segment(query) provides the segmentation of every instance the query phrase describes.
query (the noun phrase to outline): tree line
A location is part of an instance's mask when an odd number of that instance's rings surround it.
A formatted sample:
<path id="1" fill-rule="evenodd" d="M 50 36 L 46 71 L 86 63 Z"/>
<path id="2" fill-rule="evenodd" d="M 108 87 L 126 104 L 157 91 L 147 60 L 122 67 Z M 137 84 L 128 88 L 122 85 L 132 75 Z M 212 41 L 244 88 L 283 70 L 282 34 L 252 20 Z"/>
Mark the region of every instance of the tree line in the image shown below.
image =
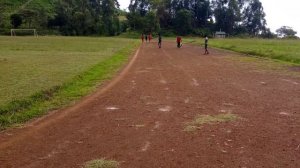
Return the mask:
<path id="1" fill-rule="evenodd" d="M 8 20 L 5 21 L 5 17 L 1 11 L 5 10 L 5 5 L 1 4 L 0 9 L 0 34 L 2 28 L 34 28 L 45 31 L 48 33 L 52 32 L 64 35 L 100 35 L 113 36 L 128 31 L 133 31 L 141 33 L 161 33 L 165 35 L 173 35 L 177 34 L 184 35 L 211 35 L 217 31 L 223 31 L 232 36 L 248 36 L 273 37 L 275 36 L 266 25 L 265 12 L 260 0 L 130 0 L 130 4 L 127 11 L 123 11 L 119 9 L 119 4 L 117 0 L 39 0 L 30 2 L 35 4 L 20 8 L 11 13 Z M 289 27 L 283 27 L 276 32 L 281 36 L 285 36 L 284 33 L 288 33 L 294 37 L 296 32 Z"/>
<path id="2" fill-rule="evenodd" d="M 11 28 L 35 28 L 48 33 L 54 32 L 64 35 L 101 35 L 112 36 L 117 35 L 124 29 L 122 23 L 119 18 L 122 12 L 119 9 L 119 4 L 117 0 L 52 0 L 48 0 L 48 7 L 50 3 L 51 8 L 46 8 L 45 2 L 33 5 L 32 4 L 22 8 L 22 7 L 15 12 L 11 14 L 9 19 L 10 23 Z M 33 1 L 30 3 L 37 3 L 40 1 Z"/>
<path id="3" fill-rule="evenodd" d="M 245 34 L 253 36 L 270 36 L 271 34 L 270 30 L 266 27 L 266 23 L 264 10 L 260 0 L 131 0 L 129 7 L 129 12 L 127 16 L 131 30 L 147 31 L 171 30 L 178 34 L 184 35 L 191 34 L 198 34 L 202 35 L 207 34 L 212 34 L 212 32 L 221 30 L 231 35 Z"/>

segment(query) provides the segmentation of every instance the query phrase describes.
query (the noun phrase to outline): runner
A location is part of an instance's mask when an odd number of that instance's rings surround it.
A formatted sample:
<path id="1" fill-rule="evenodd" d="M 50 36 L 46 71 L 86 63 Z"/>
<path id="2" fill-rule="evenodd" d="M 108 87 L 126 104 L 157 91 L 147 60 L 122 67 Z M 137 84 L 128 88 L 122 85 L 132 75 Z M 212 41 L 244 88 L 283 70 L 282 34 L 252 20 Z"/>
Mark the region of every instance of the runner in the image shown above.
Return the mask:
<path id="1" fill-rule="evenodd" d="M 181 48 L 182 44 L 181 45 L 182 39 L 180 36 L 177 36 L 177 47 L 180 48 Z"/>
<path id="2" fill-rule="evenodd" d="M 148 36 L 146 34 L 145 37 L 146 42 L 148 42 Z"/>
<path id="3" fill-rule="evenodd" d="M 144 41 L 144 34 L 141 34 L 141 38 L 143 44 Z"/>
<path id="4" fill-rule="evenodd" d="M 208 38 L 206 34 L 205 39 L 205 51 L 204 55 L 208 55 L 209 54 L 208 47 Z"/>
<path id="5" fill-rule="evenodd" d="M 160 33 L 157 35 L 159 36 L 158 39 L 158 44 L 159 48 L 161 48 L 162 38 Z"/>
<path id="6" fill-rule="evenodd" d="M 152 37 L 151 32 L 148 37 L 149 41 L 150 43 L 152 39 Z"/>

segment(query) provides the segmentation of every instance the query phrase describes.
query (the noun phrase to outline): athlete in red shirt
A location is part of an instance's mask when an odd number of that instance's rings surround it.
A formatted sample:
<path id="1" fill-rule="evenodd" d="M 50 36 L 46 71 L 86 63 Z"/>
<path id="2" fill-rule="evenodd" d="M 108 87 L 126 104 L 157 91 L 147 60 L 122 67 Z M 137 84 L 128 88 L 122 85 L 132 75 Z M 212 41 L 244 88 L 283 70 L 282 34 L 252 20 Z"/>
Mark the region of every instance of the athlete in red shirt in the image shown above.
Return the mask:
<path id="1" fill-rule="evenodd" d="M 148 37 L 149 41 L 150 43 L 152 39 L 152 35 L 150 33 Z"/>
<path id="2" fill-rule="evenodd" d="M 177 47 L 180 48 L 182 46 L 181 41 L 182 43 L 182 38 L 179 36 L 177 36 Z"/>
<path id="3" fill-rule="evenodd" d="M 143 44 L 144 41 L 144 34 L 141 34 L 141 38 Z"/>

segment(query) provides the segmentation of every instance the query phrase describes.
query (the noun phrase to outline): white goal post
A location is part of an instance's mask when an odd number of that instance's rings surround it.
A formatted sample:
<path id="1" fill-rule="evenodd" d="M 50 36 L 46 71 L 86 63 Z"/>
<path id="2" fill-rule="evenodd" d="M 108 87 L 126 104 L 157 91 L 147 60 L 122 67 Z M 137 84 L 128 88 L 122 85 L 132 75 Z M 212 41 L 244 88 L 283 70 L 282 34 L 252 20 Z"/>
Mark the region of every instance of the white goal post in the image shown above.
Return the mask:
<path id="1" fill-rule="evenodd" d="M 11 36 L 17 36 L 17 33 L 15 32 L 32 32 L 33 34 L 33 36 L 37 37 L 38 35 L 36 29 L 11 29 Z"/>

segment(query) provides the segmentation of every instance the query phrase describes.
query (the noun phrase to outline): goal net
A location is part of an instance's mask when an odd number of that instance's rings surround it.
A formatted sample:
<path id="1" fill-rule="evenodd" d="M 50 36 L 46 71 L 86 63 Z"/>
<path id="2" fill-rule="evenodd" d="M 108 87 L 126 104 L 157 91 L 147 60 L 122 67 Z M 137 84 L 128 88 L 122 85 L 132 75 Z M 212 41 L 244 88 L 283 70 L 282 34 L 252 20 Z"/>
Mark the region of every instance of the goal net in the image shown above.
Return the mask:
<path id="1" fill-rule="evenodd" d="M 11 36 L 35 36 L 37 37 L 38 35 L 36 29 L 11 29 Z"/>

